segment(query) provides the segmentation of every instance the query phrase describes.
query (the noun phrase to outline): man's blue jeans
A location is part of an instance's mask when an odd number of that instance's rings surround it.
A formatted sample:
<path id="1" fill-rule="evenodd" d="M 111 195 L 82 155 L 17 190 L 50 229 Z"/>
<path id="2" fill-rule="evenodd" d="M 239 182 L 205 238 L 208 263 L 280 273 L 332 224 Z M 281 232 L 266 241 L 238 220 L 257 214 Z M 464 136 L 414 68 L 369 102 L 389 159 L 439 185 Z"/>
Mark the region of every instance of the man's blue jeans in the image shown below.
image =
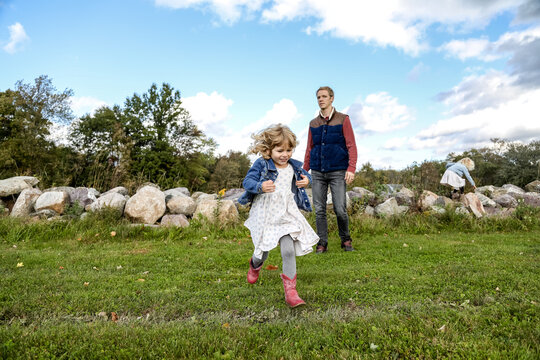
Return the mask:
<path id="1" fill-rule="evenodd" d="M 317 233 L 320 239 L 318 244 L 327 247 L 328 241 L 328 230 L 326 206 L 328 187 L 330 187 L 334 211 L 336 215 L 341 243 L 351 240 L 349 230 L 349 222 L 346 205 L 346 183 L 344 178 L 346 170 L 335 171 L 331 172 L 322 172 L 311 170 L 312 180 L 312 190 L 314 207 L 316 215 L 316 223 Z"/>

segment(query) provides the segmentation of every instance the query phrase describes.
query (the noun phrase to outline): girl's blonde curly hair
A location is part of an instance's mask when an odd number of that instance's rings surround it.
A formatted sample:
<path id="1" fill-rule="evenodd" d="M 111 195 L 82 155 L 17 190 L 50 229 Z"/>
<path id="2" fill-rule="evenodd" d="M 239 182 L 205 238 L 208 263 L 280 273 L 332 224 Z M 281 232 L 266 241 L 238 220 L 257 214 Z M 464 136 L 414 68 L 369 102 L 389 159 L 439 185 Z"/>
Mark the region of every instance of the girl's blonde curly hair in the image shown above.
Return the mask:
<path id="1" fill-rule="evenodd" d="M 287 143 L 290 147 L 294 149 L 298 143 L 295 135 L 288 126 L 277 123 L 279 124 L 272 125 L 264 129 L 258 133 L 251 136 L 254 141 L 248 152 L 255 154 L 260 154 L 265 159 L 269 159 L 271 156 L 271 151 L 279 145 Z"/>
<path id="2" fill-rule="evenodd" d="M 467 157 L 461 159 L 457 162 L 463 164 L 469 171 L 473 171 L 475 167 L 475 164 L 473 160 Z"/>

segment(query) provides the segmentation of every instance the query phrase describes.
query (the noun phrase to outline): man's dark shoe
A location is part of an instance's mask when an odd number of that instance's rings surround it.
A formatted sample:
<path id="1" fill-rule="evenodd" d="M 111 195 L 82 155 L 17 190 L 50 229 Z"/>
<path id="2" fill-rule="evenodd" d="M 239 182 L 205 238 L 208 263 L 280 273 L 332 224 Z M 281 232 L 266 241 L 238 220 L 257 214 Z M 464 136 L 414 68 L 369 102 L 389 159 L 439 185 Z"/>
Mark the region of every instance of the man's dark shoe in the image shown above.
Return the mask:
<path id="1" fill-rule="evenodd" d="M 352 242 L 353 241 L 349 240 L 342 243 L 341 244 L 341 248 L 345 250 L 343 251 L 354 251 L 354 248 L 352 246 Z"/>
<path id="2" fill-rule="evenodd" d="M 326 246 L 318 245 L 316 249 L 316 253 L 319 254 L 327 252 L 327 248 Z"/>

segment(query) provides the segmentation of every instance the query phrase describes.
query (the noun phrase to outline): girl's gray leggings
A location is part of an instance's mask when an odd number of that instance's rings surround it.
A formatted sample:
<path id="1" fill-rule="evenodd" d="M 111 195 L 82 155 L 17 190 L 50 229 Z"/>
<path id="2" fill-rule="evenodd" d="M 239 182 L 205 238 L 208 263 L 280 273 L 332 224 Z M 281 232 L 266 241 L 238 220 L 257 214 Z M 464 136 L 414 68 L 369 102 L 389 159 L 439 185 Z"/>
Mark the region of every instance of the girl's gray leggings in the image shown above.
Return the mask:
<path id="1" fill-rule="evenodd" d="M 282 261 L 282 271 L 284 275 L 291 279 L 296 275 L 296 256 L 294 246 L 294 241 L 290 235 L 284 235 L 279 241 L 281 251 Z M 255 258 L 253 255 L 252 259 L 252 263 L 255 268 L 261 266 L 268 256 L 268 251 L 264 252 L 261 259 Z"/>

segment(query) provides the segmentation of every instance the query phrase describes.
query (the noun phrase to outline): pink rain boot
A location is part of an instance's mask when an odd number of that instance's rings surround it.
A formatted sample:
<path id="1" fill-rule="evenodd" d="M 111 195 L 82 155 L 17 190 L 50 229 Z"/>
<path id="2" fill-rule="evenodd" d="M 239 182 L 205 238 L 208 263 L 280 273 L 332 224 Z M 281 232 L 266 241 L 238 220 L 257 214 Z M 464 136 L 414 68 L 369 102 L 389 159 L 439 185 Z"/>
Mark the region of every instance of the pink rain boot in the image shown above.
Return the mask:
<path id="1" fill-rule="evenodd" d="M 282 277 L 284 287 L 285 295 L 285 300 L 288 305 L 294 308 L 295 307 L 306 303 L 300 298 L 296 289 L 296 280 L 297 278 L 296 273 L 293 279 L 288 278 L 285 274 L 281 274 L 281 279 Z"/>
<path id="2" fill-rule="evenodd" d="M 262 265 L 262 263 L 258 268 L 254 268 L 252 264 L 252 260 L 250 258 L 249 263 L 249 268 L 247 276 L 247 279 L 248 283 L 253 284 L 258 280 L 260 269 L 261 271 Z"/>

